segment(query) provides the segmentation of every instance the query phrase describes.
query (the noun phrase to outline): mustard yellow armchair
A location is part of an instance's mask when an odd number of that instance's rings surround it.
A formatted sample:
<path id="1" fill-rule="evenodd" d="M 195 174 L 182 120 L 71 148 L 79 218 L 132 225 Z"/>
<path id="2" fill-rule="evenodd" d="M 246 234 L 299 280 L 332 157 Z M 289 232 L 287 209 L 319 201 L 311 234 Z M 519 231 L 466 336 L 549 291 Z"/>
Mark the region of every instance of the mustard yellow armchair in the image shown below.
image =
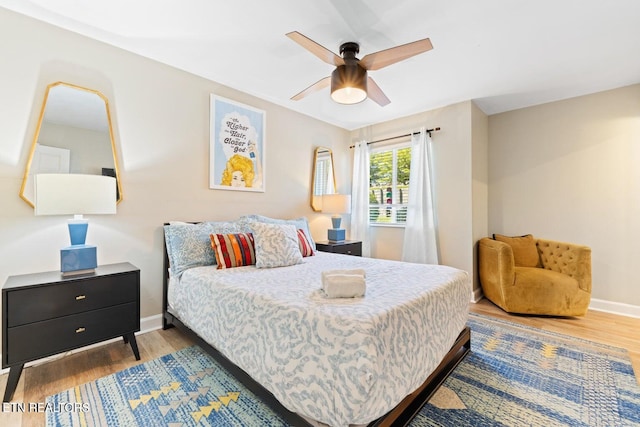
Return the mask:
<path id="1" fill-rule="evenodd" d="M 506 311 L 512 313 L 561 316 L 582 316 L 586 313 L 590 303 L 591 289 L 591 249 L 586 246 L 541 239 L 535 239 L 530 235 L 513 238 L 494 234 L 494 239 L 484 238 L 478 242 L 479 278 L 485 297 Z"/>

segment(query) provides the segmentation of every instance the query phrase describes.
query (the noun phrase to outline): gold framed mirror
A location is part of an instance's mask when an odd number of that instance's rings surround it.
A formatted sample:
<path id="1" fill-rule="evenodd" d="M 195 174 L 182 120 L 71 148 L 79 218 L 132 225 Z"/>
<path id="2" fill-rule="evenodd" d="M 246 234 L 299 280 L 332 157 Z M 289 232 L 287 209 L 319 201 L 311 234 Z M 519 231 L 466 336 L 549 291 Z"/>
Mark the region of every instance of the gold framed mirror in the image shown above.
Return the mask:
<path id="1" fill-rule="evenodd" d="M 116 198 L 119 203 L 122 199 L 122 191 L 117 162 L 117 155 L 108 100 L 103 94 L 98 91 L 63 82 L 56 82 L 47 86 L 26 166 L 20 191 L 20 197 L 34 208 L 34 175 L 41 173 L 74 173 L 112 176 L 116 178 L 117 187 Z"/>
<path id="2" fill-rule="evenodd" d="M 326 147 L 317 147 L 314 151 L 312 179 L 310 203 L 313 211 L 322 211 L 322 196 L 325 194 L 332 194 L 336 193 L 336 188 L 335 171 L 332 150 Z"/>

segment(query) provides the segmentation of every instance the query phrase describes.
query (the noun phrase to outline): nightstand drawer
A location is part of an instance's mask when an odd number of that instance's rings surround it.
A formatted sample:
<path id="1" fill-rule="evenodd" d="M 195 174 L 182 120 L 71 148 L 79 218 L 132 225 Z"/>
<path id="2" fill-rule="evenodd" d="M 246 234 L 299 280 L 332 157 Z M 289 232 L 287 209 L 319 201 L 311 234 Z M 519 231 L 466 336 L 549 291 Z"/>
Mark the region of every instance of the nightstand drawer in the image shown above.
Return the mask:
<path id="1" fill-rule="evenodd" d="M 85 278 L 77 281 L 71 281 L 60 284 L 27 288 L 12 291 L 5 294 L 8 300 L 7 306 L 10 313 L 7 317 L 7 324 L 9 328 L 16 326 L 83 312 L 124 303 L 137 301 L 138 285 L 138 274 L 120 274 L 120 275 Z"/>
<path id="2" fill-rule="evenodd" d="M 350 243 L 348 244 L 342 245 L 339 251 L 336 251 L 336 253 L 340 253 L 350 255 L 357 256 L 361 256 L 362 254 L 361 243 Z"/>
<path id="3" fill-rule="evenodd" d="M 5 364 L 10 365 L 48 356 L 126 334 L 139 330 L 138 303 L 132 302 L 94 311 L 72 315 L 11 328 L 7 329 L 8 351 Z"/>
<path id="4" fill-rule="evenodd" d="M 362 241 L 354 241 L 346 240 L 348 241 L 332 243 L 328 241 L 316 242 L 316 246 L 319 251 L 341 254 L 356 256 L 362 256 Z"/>

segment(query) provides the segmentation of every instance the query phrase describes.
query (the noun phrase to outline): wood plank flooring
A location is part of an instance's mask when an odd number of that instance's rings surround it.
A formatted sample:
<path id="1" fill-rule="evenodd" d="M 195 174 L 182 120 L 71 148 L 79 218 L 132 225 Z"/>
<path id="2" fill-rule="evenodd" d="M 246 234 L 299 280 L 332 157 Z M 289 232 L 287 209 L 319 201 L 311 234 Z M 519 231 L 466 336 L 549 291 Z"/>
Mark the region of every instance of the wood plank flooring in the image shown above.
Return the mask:
<path id="1" fill-rule="evenodd" d="M 165 331 L 159 330 L 137 336 L 137 341 L 140 349 L 141 361 L 136 361 L 129 346 L 120 341 L 59 358 L 27 368 L 23 372 L 12 402 L 36 403 L 45 401 L 46 396 L 60 392 L 76 385 L 85 383 L 135 365 L 178 350 L 193 343 L 183 334 L 174 328 Z M 561 333 L 628 349 L 640 385 L 640 319 L 593 311 L 581 318 L 561 318 L 518 316 L 510 315 L 483 298 L 478 304 L 470 304 L 470 311 L 554 332 Z M 10 412 L 10 408 L 5 404 L 0 415 L 0 426 L 40 427 L 44 425 L 45 418 L 43 413 L 33 412 Z M 0 393 L 4 393 L 8 374 L 3 374 L 0 378 Z"/>
<path id="2" fill-rule="evenodd" d="M 136 361 L 130 346 L 122 340 L 59 358 L 24 369 L 16 390 L 12 402 L 23 402 L 27 405 L 31 403 L 45 402 L 46 397 L 77 385 L 86 383 L 141 363 L 149 361 L 191 345 L 192 341 L 177 329 L 173 328 L 165 331 L 159 330 L 136 336 L 141 358 L 140 362 Z M 24 413 L 14 412 L 0 412 L 0 426 L 40 427 L 45 425 L 45 413 L 31 412 L 25 411 Z M 3 396 L 8 375 L 4 373 L 0 378 L 0 389 Z M 4 407 L 5 411 L 11 409 Z"/>

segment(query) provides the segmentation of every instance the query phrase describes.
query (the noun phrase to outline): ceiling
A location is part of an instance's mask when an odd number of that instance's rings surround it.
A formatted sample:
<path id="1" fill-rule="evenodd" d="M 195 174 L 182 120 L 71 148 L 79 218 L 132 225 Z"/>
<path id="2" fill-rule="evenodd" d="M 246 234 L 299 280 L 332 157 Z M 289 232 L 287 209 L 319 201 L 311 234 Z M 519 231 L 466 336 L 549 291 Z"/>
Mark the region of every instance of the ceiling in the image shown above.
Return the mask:
<path id="1" fill-rule="evenodd" d="M 0 0 L 0 6 L 153 59 L 349 130 L 472 99 L 487 115 L 628 85 L 640 82 L 640 0 L 536 0 L 323 0 L 217 0 Z M 292 31 L 298 31 L 336 53 L 343 42 L 354 41 L 360 44 L 360 58 L 367 54 L 428 37 L 434 46 L 433 50 L 369 73 L 392 102 L 383 108 L 370 100 L 354 105 L 339 105 L 330 100 L 328 88 L 296 102 L 288 98 L 331 73 L 332 68 L 284 35 Z"/>

